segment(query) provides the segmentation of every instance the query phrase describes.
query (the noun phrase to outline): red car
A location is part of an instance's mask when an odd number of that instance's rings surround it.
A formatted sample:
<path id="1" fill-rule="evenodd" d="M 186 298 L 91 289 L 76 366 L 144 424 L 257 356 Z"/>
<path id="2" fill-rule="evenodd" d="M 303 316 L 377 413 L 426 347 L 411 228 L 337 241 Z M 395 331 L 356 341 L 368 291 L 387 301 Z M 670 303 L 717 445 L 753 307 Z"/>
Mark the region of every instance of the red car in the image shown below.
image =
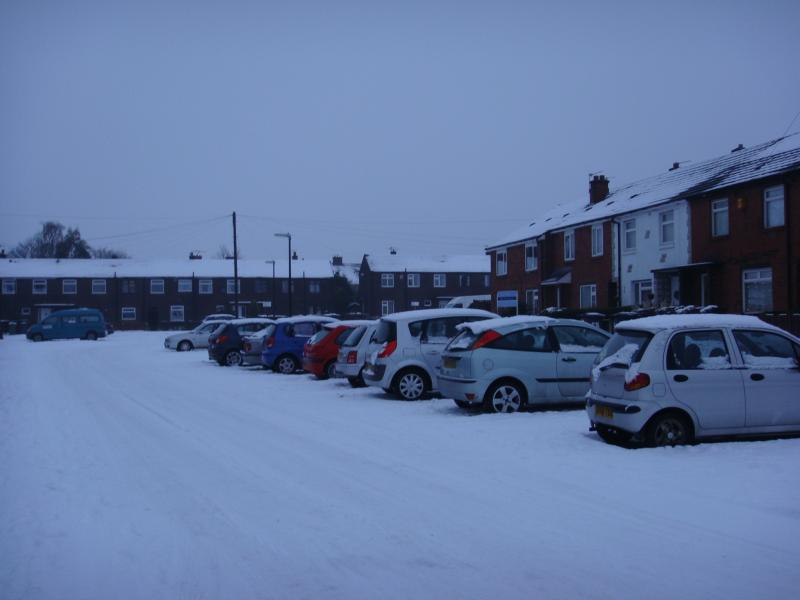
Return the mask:
<path id="1" fill-rule="evenodd" d="M 340 347 L 354 329 L 361 325 L 370 323 L 370 321 L 353 320 L 349 321 L 338 321 L 324 324 L 323 329 L 309 339 L 304 346 L 302 365 L 304 370 L 313 374 L 319 379 L 326 379 L 335 377 L 335 367 Z"/>

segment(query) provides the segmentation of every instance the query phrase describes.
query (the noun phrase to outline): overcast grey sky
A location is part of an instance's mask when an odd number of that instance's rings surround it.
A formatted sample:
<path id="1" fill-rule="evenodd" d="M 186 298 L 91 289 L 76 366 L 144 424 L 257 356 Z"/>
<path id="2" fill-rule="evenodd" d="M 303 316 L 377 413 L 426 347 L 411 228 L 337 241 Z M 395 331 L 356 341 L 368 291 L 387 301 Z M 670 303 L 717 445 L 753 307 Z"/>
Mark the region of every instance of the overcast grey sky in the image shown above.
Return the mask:
<path id="1" fill-rule="evenodd" d="M 605 172 L 613 185 L 665 171 L 673 161 L 698 160 L 780 136 L 800 109 L 800 2 L 794 0 L 665 2 L 406 1 L 319 2 L 169 1 L 104 2 L 4 0 L 0 3 L 0 244 L 8 248 L 36 231 L 44 218 L 79 227 L 90 243 L 122 248 L 138 258 L 181 257 L 196 249 L 212 255 L 230 237 L 228 213 L 239 212 L 242 254 L 248 258 L 284 257 L 287 243 L 271 234 L 290 230 L 301 256 L 320 259 L 340 252 L 350 259 L 396 247 L 403 254 L 481 253 L 484 246 L 557 203 L 587 196 L 589 172 Z"/>

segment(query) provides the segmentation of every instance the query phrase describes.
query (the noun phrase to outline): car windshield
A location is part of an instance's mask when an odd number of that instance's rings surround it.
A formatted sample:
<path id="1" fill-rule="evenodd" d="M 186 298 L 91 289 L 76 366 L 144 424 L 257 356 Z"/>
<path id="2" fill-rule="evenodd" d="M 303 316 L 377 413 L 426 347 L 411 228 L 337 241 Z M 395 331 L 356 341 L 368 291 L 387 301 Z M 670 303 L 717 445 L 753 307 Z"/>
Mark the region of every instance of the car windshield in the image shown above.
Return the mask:
<path id="1" fill-rule="evenodd" d="M 349 332 L 347 337 L 340 346 L 344 347 L 353 347 L 358 345 L 367 329 L 367 326 L 359 326 Z"/>
<path id="2" fill-rule="evenodd" d="M 456 352 L 469 350 L 475 341 L 477 340 L 479 336 L 466 327 L 457 336 L 453 338 L 445 349 L 447 351 L 454 351 Z"/>
<path id="3" fill-rule="evenodd" d="M 381 320 L 379 323 L 374 336 L 374 341 L 379 344 L 388 343 L 397 339 L 396 333 L 397 331 L 397 326 L 395 322 L 386 320 Z"/>
<path id="4" fill-rule="evenodd" d="M 636 330 L 618 330 L 608 341 L 600 352 L 596 357 L 595 364 L 599 364 L 609 357 L 612 356 L 626 346 L 636 346 L 636 351 L 632 348 L 623 354 L 630 357 L 630 364 L 637 362 L 640 360 L 653 334 L 649 332 Z"/>
<path id="5" fill-rule="evenodd" d="M 273 333 L 275 329 L 275 324 L 268 324 L 265 328 L 248 336 L 248 337 L 253 338 L 261 338 L 270 337 Z"/>
<path id="6" fill-rule="evenodd" d="M 330 330 L 322 329 L 309 338 L 309 340 L 305 343 L 312 345 L 317 343 L 326 337 L 330 332 Z"/>
<path id="7" fill-rule="evenodd" d="M 211 334 L 211 336 L 216 336 L 220 335 L 227 326 L 227 324 L 223 323 L 222 323 L 214 329 L 214 330 Z"/>

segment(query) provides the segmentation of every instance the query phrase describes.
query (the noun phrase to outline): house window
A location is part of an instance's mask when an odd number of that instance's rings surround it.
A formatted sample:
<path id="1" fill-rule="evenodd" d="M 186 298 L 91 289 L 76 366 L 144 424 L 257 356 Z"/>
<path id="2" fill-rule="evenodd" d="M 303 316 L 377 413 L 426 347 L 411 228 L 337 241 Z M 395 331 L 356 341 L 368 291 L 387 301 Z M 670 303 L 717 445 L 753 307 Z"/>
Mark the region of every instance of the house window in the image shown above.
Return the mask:
<path id="1" fill-rule="evenodd" d="M 136 284 L 135 286 L 135 280 L 131 279 L 123 279 L 121 283 L 121 293 L 125 294 L 129 294 L 135 293 Z"/>
<path id="2" fill-rule="evenodd" d="M 136 307 L 121 307 L 121 320 L 126 321 L 136 320 Z"/>
<path id="3" fill-rule="evenodd" d="M 287 280 L 282 280 L 281 283 L 281 290 L 283 294 L 288 294 L 289 290 L 289 281 Z M 295 282 L 296 281 L 292 280 L 291 285 L 291 290 L 293 294 L 295 291 Z"/>
<path id="4" fill-rule="evenodd" d="M 437 288 L 442 288 L 446 287 L 446 274 L 442 273 L 434 273 L 433 277 L 434 287 Z"/>
<path id="5" fill-rule="evenodd" d="M 783 186 L 774 186 L 764 190 L 764 224 L 765 228 L 784 226 L 784 190 Z"/>
<path id="6" fill-rule="evenodd" d="M 626 251 L 636 251 L 636 219 L 630 219 L 623 222 L 623 249 Z"/>
<path id="7" fill-rule="evenodd" d="M 381 273 L 381 288 L 394 288 L 394 273 Z"/>
<path id="8" fill-rule="evenodd" d="M 178 279 L 178 293 L 192 293 L 192 279 Z"/>
<path id="9" fill-rule="evenodd" d="M 425 299 L 423 303 L 425 307 L 431 307 L 432 305 L 432 301 L 429 299 Z"/>
<path id="10" fill-rule="evenodd" d="M 459 277 L 459 287 L 463 288 L 466 287 L 470 287 L 470 275 L 468 274 L 460 274 Z"/>
<path id="11" fill-rule="evenodd" d="M 163 279 L 150 279 L 150 294 L 164 294 L 165 287 Z"/>
<path id="12" fill-rule="evenodd" d="M 660 242 L 660 246 L 670 246 L 674 245 L 675 238 L 674 221 L 674 210 L 669 210 L 659 213 L 659 220 Z"/>
<path id="13" fill-rule="evenodd" d="M 32 293 L 35 295 L 43 295 L 47 294 L 47 279 L 34 279 L 32 282 Z"/>
<path id="14" fill-rule="evenodd" d="M 30 316 L 31 314 L 31 308 L 29 307 L 22 307 L 20 310 L 21 317 L 22 316 Z"/>
<path id="15" fill-rule="evenodd" d="M 592 253 L 592 257 L 603 256 L 603 226 L 600 224 L 596 225 L 593 225 L 591 231 Z"/>
<path id="16" fill-rule="evenodd" d="M 2 295 L 16 295 L 16 279 L 2 279 Z"/>
<path id="17" fill-rule="evenodd" d="M 170 308 L 170 322 L 184 322 L 184 305 L 171 305 Z"/>
<path id="18" fill-rule="evenodd" d="M 507 250 L 498 250 L 496 253 L 496 275 L 502 276 L 507 274 Z"/>
<path id="19" fill-rule="evenodd" d="M 64 279 L 62 282 L 62 294 L 67 295 L 73 295 L 77 294 L 77 279 Z"/>
<path id="20" fill-rule="evenodd" d="M 596 284 L 580 285 L 580 308 L 591 308 L 597 306 L 597 288 Z"/>
<path id="21" fill-rule="evenodd" d="M 540 310 L 539 295 L 539 289 L 528 289 L 525 293 L 527 310 L 531 314 L 539 314 Z"/>
<path id="22" fill-rule="evenodd" d="M 564 260 L 569 261 L 574 260 L 575 256 L 575 234 L 574 230 L 572 231 L 564 231 Z"/>
<path id="23" fill-rule="evenodd" d="M 636 305 L 642 307 L 650 307 L 652 304 L 653 295 L 652 293 L 653 287 L 651 278 L 646 280 L 632 281 L 633 289 L 633 300 Z"/>
<path id="24" fill-rule="evenodd" d="M 719 200 L 712 201 L 711 208 L 712 236 L 715 237 L 725 236 L 729 234 L 729 208 L 728 199 L 721 199 Z"/>
<path id="25" fill-rule="evenodd" d="M 420 273 L 407 273 L 407 286 L 410 288 L 420 288 Z"/>
<path id="26" fill-rule="evenodd" d="M 226 293 L 230 295 L 237 293 L 241 294 L 241 279 L 238 280 L 234 279 L 227 279 L 226 284 Z"/>
<path id="27" fill-rule="evenodd" d="M 200 279 L 198 283 L 198 293 L 202 295 L 209 295 L 213 293 L 213 281 L 210 279 Z"/>
<path id="28" fill-rule="evenodd" d="M 491 280 L 490 279 L 490 275 L 486 274 L 485 276 L 484 274 L 484 287 L 489 289 Z"/>
<path id="29" fill-rule="evenodd" d="M 317 281 L 310 281 L 309 284 L 309 293 L 314 294 L 319 294 L 320 292 L 320 283 Z"/>
<path id="30" fill-rule="evenodd" d="M 93 295 L 101 295 L 106 294 L 106 279 L 92 279 L 92 285 L 91 290 Z"/>
<path id="31" fill-rule="evenodd" d="M 531 243 L 525 243 L 525 271 L 533 271 L 537 269 L 538 265 L 537 246 L 535 242 Z"/>
<path id="32" fill-rule="evenodd" d="M 394 304 L 394 300 L 381 300 L 381 315 L 384 316 L 391 314 L 395 312 Z"/>
<path id="33" fill-rule="evenodd" d="M 768 311 L 772 310 L 772 268 L 764 269 L 750 269 L 744 270 L 742 274 L 743 292 L 743 312 L 748 313 L 755 313 Z"/>

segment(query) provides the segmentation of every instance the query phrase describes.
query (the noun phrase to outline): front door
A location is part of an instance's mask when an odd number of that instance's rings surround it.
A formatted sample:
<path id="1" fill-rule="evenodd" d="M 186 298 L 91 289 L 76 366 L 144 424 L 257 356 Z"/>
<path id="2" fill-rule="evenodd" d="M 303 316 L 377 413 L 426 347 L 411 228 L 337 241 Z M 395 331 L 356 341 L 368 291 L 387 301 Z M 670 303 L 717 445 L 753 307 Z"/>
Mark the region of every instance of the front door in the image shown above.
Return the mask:
<path id="1" fill-rule="evenodd" d="M 584 396 L 589 389 L 591 368 L 597 355 L 602 349 L 608 338 L 602 334 L 589 328 L 576 326 L 554 326 L 552 330 L 557 341 L 558 351 L 556 359 L 556 367 L 559 391 L 564 398 L 579 398 Z"/>
<path id="2" fill-rule="evenodd" d="M 741 427 L 745 425 L 745 396 L 741 372 L 732 368 L 729 348 L 722 330 L 699 330 L 677 333 L 672 337 L 667 350 L 666 370 L 668 385 L 675 399 L 692 411 L 703 429 L 719 429 Z"/>
<path id="3" fill-rule="evenodd" d="M 150 306 L 147 313 L 147 318 L 148 328 L 151 330 L 157 330 L 159 325 L 159 312 L 157 306 Z"/>

